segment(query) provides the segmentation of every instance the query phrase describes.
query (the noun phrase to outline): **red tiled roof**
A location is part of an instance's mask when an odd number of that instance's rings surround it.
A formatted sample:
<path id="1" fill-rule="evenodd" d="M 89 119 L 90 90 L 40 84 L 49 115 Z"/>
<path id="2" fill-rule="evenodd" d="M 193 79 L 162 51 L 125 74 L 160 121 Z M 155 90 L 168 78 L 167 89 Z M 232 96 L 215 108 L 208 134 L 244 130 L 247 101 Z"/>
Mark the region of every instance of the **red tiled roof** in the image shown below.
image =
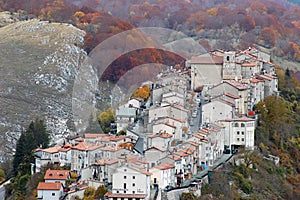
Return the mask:
<path id="1" fill-rule="evenodd" d="M 99 148 L 103 146 L 103 144 L 97 145 L 89 143 L 83 142 L 79 142 L 78 144 L 72 147 L 72 149 L 80 150 L 81 151 L 86 151 L 90 150 L 91 151 Z"/>
<path id="2" fill-rule="evenodd" d="M 157 168 L 161 170 L 165 170 L 173 168 L 174 168 L 176 167 L 172 164 L 166 163 L 167 164 L 162 164 L 154 167 Z"/>
<path id="3" fill-rule="evenodd" d="M 118 146 L 113 147 L 115 146 L 104 146 L 106 147 L 102 147 L 101 150 L 104 151 L 109 151 L 114 152 L 122 149 L 125 149 Z"/>
<path id="4" fill-rule="evenodd" d="M 149 138 L 153 138 L 160 137 L 165 139 L 170 138 L 174 135 L 172 134 L 171 134 L 164 132 L 160 132 L 162 133 L 156 133 L 152 135 L 149 136 Z"/>
<path id="5" fill-rule="evenodd" d="M 37 189 L 38 190 L 60 190 L 62 186 L 62 183 L 58 182 L 60 183 L 54 182 L 39 182 Z"/>
<path id="6" fill-rule="evenodd" d="M 237 81 L 233 80 L 224 80 L 224 83 L 227 83 L 232 86 L 239 90 L 247 90 L 247 87 L 241 83 Z"/>
<path id="7" fill-rule="evenodd" d="M 213 123 L 209 123 L 216 126 L 220 128 L 225 128 L 225 126 L 217 122 L 211 122 Z"/>
<path id="8" fill-rule="evenodd" d="M 52 147 L 45 149 L 41 150 L 48 153 L 57 153 L 61 147 L 59 146 L 54 146 L 56 147 Z"/>
<path id="9" fill-rule="evenodd" d="M 227 93 L 224 95 L 233 99 L 239 99 L 239 97 L 229 93 Z"/>
<path id="10" fill-rule="evenodd" d="M 234 121 L 238 122 L 242 122 L 255 121 L 255 119 L 249 118 L 244 116 L 242 117 L 233 119 L 229 119 L 221 120 L 222 121 L 230 122 Z"/>
<path id="11" fill-rule="evenodd" d="M 246 63 L 242 63 L 241 66 L 244 67 L 255 67 L 256 65 L 256 63 L 252 62 L 244 62 Z"/>
<path id="12" fill-rule="evenodd" d="M 198 147 L 200 144 L 196 142 L 190 141 L 188 143 L 194 146 Z"/>
<path id="13" fill-rule="evenodd" d="M 116 142 L 117 141 L 124 140 L 126 137 L 126 135 L 121 135 L 119 136 L 113 135 L 109 137 L 109 140 L 112 141 Z"/>
<path id="14" fill-rule="evenodd" d="M 255 78 L 253 78 L 249 81 L 253 83 L 263 82 L 265 81 Z"/>
<path id="15" fill-rule="evenodd" d="M 199 139 L 205 139 L 205 137 L 201 135 L 196 133 L 197 134 L 192 135 Z"/>
<path id="16" fill-rule="evenodd" d="M 266 73 L 267 74 L 263 74 L 266 76 L 273 79 L 277 79 L 277 77 Z"/>
<path id="17" fill-rule="evenodd" d="M 119 159 L 107 159 L 103 158 L 99 160 L 95 163 L 92 165 L 109 165 L 119 162 Z"/>
<path id="18" fill-rule="evenodd" d="M 168 155 L 167 157 L 175 161 L 177 161 L 181 160 L 180 156 L 174 155 Z"/>
<path id="19" fill-rule="evenodd" d="M 44 179 L 47 180 L 67 180 L 69 175 L 69 172 L 71 171 L 67 170 L 52 170 L 48 169 L 45 174 Z"/>
<path id="20" fill-rule="evenodd" d="M 177 151 L 179 152 L 175 152 L 175 154 L 180 156 L 183 157 L 187 156 L 189 155 L 181 151 Z"/>
<path id="21" fill-rule="evenodd" d="M 95 138 L 108 136 L 108 134 L 100 133 L 102 134 L 100 134 L 87 133 L 83 136 L 86 138 Z"/>

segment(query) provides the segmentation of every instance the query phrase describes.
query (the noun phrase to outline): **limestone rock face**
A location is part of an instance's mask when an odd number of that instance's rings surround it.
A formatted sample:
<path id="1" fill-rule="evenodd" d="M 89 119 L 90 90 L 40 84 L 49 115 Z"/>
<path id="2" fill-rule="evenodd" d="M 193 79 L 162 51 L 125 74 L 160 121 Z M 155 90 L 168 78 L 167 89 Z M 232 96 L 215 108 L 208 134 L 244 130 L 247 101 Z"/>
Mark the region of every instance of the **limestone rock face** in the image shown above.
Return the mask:
<path id="1" fill-rule="evenodd" d="M 14 152 L 15 143 L 22 130 L 28 126 L 31 121 L 38 117 L 46 120 L 47 127 L 52 137 L 52 141 L 56 141 L 67 134 L 71 133 L 73 115 L 72 108 L 72 99 L 74 87 L 74 82 L 79 70 L 85 62 L 87 57 L 86 53 L 81 47 L 84 41 L 85 32 L 82 31 L 68 24 L 52 23 L 33 19 L 25 21 L 14 21 L 10 24 L 0 28 L 0 121 L 0 159 L 5 159 Z M 81 92 L 81 101 L 85 99 L 85 93 L 87 96 L 87 101 L 91 101 L 96 88 L 90 89 L 88 84 L 85 89 L 86 92 Z M 93 73 L 92 66 L 87 66 L 85 71 L 88 70 L 90 74 Z M 96 82 L 95 76 L 92 76 L 91 81 Z"/>

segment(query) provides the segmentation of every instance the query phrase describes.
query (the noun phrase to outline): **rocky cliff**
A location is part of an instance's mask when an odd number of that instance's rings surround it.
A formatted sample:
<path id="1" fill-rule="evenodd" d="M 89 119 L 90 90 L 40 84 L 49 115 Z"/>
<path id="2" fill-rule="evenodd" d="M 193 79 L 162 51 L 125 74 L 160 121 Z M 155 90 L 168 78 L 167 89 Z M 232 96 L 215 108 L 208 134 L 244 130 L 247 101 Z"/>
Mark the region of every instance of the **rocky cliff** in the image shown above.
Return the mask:
<path id="1" fill-rule="evenodd" d="M 6 159 L 8 155 L 12 154 L 14 149 L 14 145 L 22 130 L 33 120 L 38 117 L 46 119 L 47 127 L 54 141 L 56 141 L 63 136 L 72 132 L 72 103 L 73 85 L 79 69 L 85 61 L 87 56 L 81 47 L 84 41 L 84 32 L 68 24 L 52 23 L 33 19 L 25 21 L 10 20 L 6 13 L 6 21 L 13 23 L 3 26 L 0 30 L 0 126 L 0 159 Z M 90 69 L 89 73 L 93 72 L 91 65 L 85 68 Z M 85 89 L 89 94 L 89 84 Z M 80 98 L 84 99 L 85 94 L 83 93 Z M 93 94 L 90 94 L 88 98 L 93 98 Z"/>

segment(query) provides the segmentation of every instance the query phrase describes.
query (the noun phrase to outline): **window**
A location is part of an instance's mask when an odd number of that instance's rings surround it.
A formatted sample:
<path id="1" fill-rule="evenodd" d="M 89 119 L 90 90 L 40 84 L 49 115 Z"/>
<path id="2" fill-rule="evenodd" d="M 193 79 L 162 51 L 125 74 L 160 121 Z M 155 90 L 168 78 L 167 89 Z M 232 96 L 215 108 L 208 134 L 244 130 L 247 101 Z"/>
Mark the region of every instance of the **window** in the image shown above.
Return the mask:
<path id="1" fill-rule="evenodd" d="M 135 194 L 135 191 L 132 191 L 133 194 Z"/>
<path id="2" fill-rule="evenodd" d="M 135 179 L 135 176 L 131 177 L 134 179 Z"/>
<path id="3" fill-rule="evenodd" d="M 240 138 L 237 138 L 237 141 L 240 141 Z"/>
<path id="4" fill-rule="evenodd" d="M 126 183 L 124 183 L 124 189 L 126 189 Z"/>
<path id="5" fill-rule="evenodd" d="M 117 190 L 117 193 L 119 193 L 119 190 Z"/>
<path id="6" fill-rule="evenodd" d="M 237 135 L 241 134 L 239 133 L 241 132 L 237 131 Z"/>
<path id="7" fill-rule="evenodd" d="M 245 127 L 245 124 L 243 123 L 242 122 L 241 127 Z"/>
<path id="8" fill-rule="evenodd" d="M 243 141 L 244 141 L 244 138 L 240 139 Z"/>
<path id="9" fill-rule="evenodd" d="M 132 186 L 135 187 L 135 183 L 133 183 Z"/>
<path id="10" fill-rule="evenodd" d="M 242 135 L 244 135 L 244 132 L 242 130 Z"/>
<path id="11" fill-rule="evenodd" d="M 157 178 L 154 178 L 154 182 L 156 185 L 157 181 Z M 177 168 L 176 170 L 176 175 L 177 173 Z"/>
<path id="12" fill-rule="evenodd" d="M 125 179 L 128 177 L 124 176 L 124 180 Z"/>
<path id="13" fill-rule="evenodd" d="M 239 127 L 239 125 L 240 124 L 236 123 L 235 122 L 234 127 Z"/>
<path id="14" fill-rule="evenodd" d="M 52 196 L 55 196 L 55 193 L 52 193 Z"/>

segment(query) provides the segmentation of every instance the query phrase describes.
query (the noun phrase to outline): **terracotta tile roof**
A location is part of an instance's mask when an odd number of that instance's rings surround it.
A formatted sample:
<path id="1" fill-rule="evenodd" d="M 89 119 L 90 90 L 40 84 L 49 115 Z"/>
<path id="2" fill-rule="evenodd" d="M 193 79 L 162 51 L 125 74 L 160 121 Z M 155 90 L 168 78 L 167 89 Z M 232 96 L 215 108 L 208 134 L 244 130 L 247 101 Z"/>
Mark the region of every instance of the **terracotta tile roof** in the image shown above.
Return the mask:
<path id="1" fill-rule="evenodd" d="M 130 163 L 136 163 L 147 164 L 149 163 L 145 160 L 141 158 L 134 155 L 129 154 L 127 155 L 126 156 L 127 162 Z M 125 160 L 125 157 L 124 158 Z"/>
<path id="2" fill-rule="evenodd" d="M 240 65 L 243 67 L 254 67 L 258 65 L 254 62 L 245 62 Z"/>
<path id="3" fill-rule="evenodd" d="M 108 134 L 101 133 L 101 134 L 86 133 L 85 135 L 84 133 L 84 138 L 95 138 L 108 136 Z"/>
<path id="4" fill-rule="evenodd" d="M 114 152 L 122 149 L 124 149 L 118 146 L 106 146 L 99 149 L 103 151 L 107 151 Z"/>
<path id="5" fill-rule="evenodd" d="M 209 134 L 209 130 L 207 128 L 203 128 L 199 130 L 198 131 L 198 132 L 206 135 Z"/>
<path id="6" fill-rule="evenodd" d="M 52 147 L 45 149 L 41 150 L 48 153 L 55 153 L 59 152 L 60 146 L 54 146 L 56 147 Z"/>
<path id="7" fill-rule="evenodd" d="M 233 122 L 244 122 L 255 121 L 255 119 L 249 118 L 244 116 L 243 117 L 232 119 L 228 119 L 222 120 L 220 121 Z"/>
<path id="8" fill-rule="evenodd" d="M 64 180 L 68 179 L 69 173 L 71 171 L 67 170 L 52 170 L 48 169 L 45 174 L 44 179 L 47 180 Z"/>
<path id="9" fill-rule="evenodd" d="M 243 84 L 237 81 L 233 80 L 224 80 L 223 82 L 228 84 L 234 87 L 239 90 L 247 90 L 247 87 Z"/>
<path id="10" fill-rule="evenodd" d="M 266 73 L 266 74 L 263 75 L 265 76 L 273 79 L 277 79 L 277 77 Z"/>
<path id="11" fill-rule="evenodd" d="M 105 197 L 110 198 L 128 198 L 135 199 L 133 198 L 138 199 L 144 199 L 146 198 L 146 194 L 125 194 L 117 193 L 107 192 L 105 195 Z"/>
<path id="12" fill-rule="evenodd" d="M 34 152 L 41 151 L 49 153 L 55 153 L 62 152 L 66 152 L 70 150 L 71 150 L 72 145 L 71 144 L 67 144 L 62 146 L 57 146 L 44 149 L 40 148 L 35 149 Z"/>
<path id="13" fill-rule="evenodd" d="M 176 167 L 172 164 L 166 163 L 167 164 L 162 164 L 154 167 L 161 170 L 165 170 L 169 169 L 174 168 Z"/>
<path id="14" fill-rule="evenodd" d="M 71 144 L 68 144 L 61 146 L 62 147 L 58 150 L 61 152 L 66 152 L 72 149 L 72 145 Z"/>
<path id="15" fill-rule="evenodd" d="M 99 160 L 95 163 L 92 165 L 110 165 L 116 163 L 120 162 L 119 161 L 119 159 L 107 159 L 103 158 Z"/>
<path id="16" fill-rule="evenodd" d="M 211 122 L 213 123 L 209 123 L 211 124 L 218 127 L 219 128 L 224 128 L 226 127 L 222 124 L 217 122 Z"/>
<path id="17" fill-rule="evenodd" d="M 167 157 L 175 161 L 177 161 L 181 160 L 180 156 L 174 155 L 168 155 Z"/>
<path id="18" fill-rule="evenodd" d="M 253 78 L 249 80 L 251 81 L 249 82 L 253 83 L 264 82 L 263 80 L 255 78 Z"/>
<path id="19" fill-rule="evenodd" d="M 74 140 L 78 142 L 83 142 L 85 140 L 81 137 L 79 137 Z"/>
<path id="20" fill-rule="evenodd" d="M 54 182 L 39 182 L 37 189 L 38 190 L 59 190 L 63 187 L 62 184 L 63 183 L 58 182 L 60 183 Z"/>
<path id="21" fill-rule="evenodd" d="M 161 123 L 159 124 L 163 124 L 172 128 L 176 128 L 176 126 L 169 123 Z"/>
<path id="22" fill-rule="evenodd" d="M 189 155 L 181 151 L 177 151 L 176 153 L 175 151 L 175 154 L 181 156 L 181 157 L 185 157 Z"/>
<path id="23" fill-rule="evenodd" d="M 223 57 L 202 57 L 198 56 L 196 57 L 192 57 L 190 61 L 189 62 L 189 63 L 194 64 L 223 64 Z"/>
<path id="24" fill-rule="evenodd" d="M 194 153 L 195 149 L 193 148 L 184 148 L 186 149 L 182 149 L 178 150 L 181 151 L 185 153 L 190 155 Z"/>
<path id="25" fill-rule="evenodd" d="M 91 151 L 97 149 L 104 146 L 102 145 L 104 144 L 100 144 L 98 145 L 85 142 L 79 142 L 78 144 L 72 147 L 72 149 L 80 150 L 81 151 Z"/>
<path id="26" fill-rule="evenodd" d="M 124 140 L 126 137 L 126 135 L 121 135 L 119 136 L 113 135 L 109 137 L 109 140 L 112 141 L 116 142 L 117 141 Z"/>
<path id="27" fill-rule="evenodd" d="M 205 139 L 205 137 L 197 133 L 193 135 L 195 137 L 201 140 L 201 139 Z"/>
<path id="28" fill-rule="evenodd" d="M 198 147 L 200 144 L 196 142 L 190 141 L 188 143 L 194 146 Z"/>
<path id="29" fill-rule="evenodd" d="M 162 133 L 156 133 L 152 135 L 149 136 L 149 138 L 155 138 L 160 137 L 165 139 L 173 137 L 173 134 L 171 134 L 164 132 L 160 132 Z"/>
<path id="30" fill-rule="evenodd" d="M 233 99 L 239 99 L 239 97 L 229 93 L 227 93 L 224 95 Z"/>

